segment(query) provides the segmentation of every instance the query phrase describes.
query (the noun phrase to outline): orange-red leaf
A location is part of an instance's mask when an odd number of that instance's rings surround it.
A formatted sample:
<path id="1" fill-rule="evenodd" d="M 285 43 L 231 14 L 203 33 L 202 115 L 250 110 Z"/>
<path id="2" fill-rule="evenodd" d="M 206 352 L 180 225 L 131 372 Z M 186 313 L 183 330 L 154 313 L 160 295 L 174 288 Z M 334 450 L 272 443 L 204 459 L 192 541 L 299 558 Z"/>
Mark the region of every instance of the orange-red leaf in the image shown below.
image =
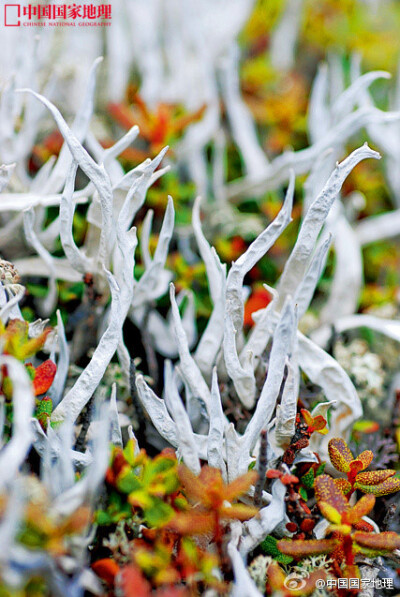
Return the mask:
<path id="1" fill-rule="evenodd" d="M 47 392 L 51 385 L 56 374 L 57 368 L 54 362 L 48 359 L 36 368 L 35 375 L 33 382 L 33 387 L 35 396 L 37 396 L 46 392 Z"/>
<path id="2" fill-rule="evenodd" d="M 344 522 L 350 524 L 354 524 L 358 522 L 372 510 L 375 504 L 375 497 L 370 494 L 363 496 L 357 503 L 346 512 L 344 513 L 343 518 Z"/>
<path id="3" fill-rule="evenodd" d="M 151 597 L 152 593 L 151 586 L 147 580 L 144 577 L 139 569 L 133 566 L 125 566 L 121 571 L 118 578 L 118 585 L 121 587 L 124 597 Z"/>
<path id="4" fill-rule="evenodd" d="M 353 528 L 358 531 L 368 532 L 372 532 L 374 531 L 374 527 L 371 524 L 364 520 L 361 520 L 353 525 Z"/>
<path id="5" fill-rule="evenodd" d="M 266 477 L 269 479 L 279 478 L 282 476 L 282 472 L 276 469 L 269 469 L 266 473 Z"/>
<path id="6" fill-rule="evenodd" d="M 286 576 L 281 568 L 277 562 L 273 561 L 269 566 L 267 571 L 268 579 L 268 584 L 273 590 L 277 591 L 281 590 L 284 586 L 284 582 L 286 578 Z"/>
<path id="7" fill-rule="evenodd" d="M 334 467 L 338 470 L 342 472 L 350 472 L 350 462 L 352 462 L 354 458 L 347 444 L 343 439 L 339 438 L 334 438 L 329 441 L 328 448 L 330 459 Z"/>
<path id="8" fill-rule="evenodd" d="M 113 559 L 109 558 L 104 558 L 97 561 L 92 564 L 92 568 L 96 575 L 100 577 L 103 580 L 109 585 L 114 585 L 115 576 L 118 574 L 120 569 L 117 563 Z"/>
<path id="9" fill-rule="evenodd" d="M 353 536 L 356 542 L 363 547 L 380 551 L 392 551 L 400 548 L 400 535 L 394 532 L 371 533 L 357 532 Z"/>
<path id="10" fill-rule="evenodd" d="M 301 411 L 300 411 L 303 417 L 305 422 L 309 427 L 313 426 L 314 422 L 314 419 L 311 414 L 307 409 L 301 409 Z"/>
<path id="11" fill-rule="evenodd" d="M 244 309 L 244 325 L 251 327 L 254 323 L 252 316 L 253 313 L 267 306 L 271 300 L 271 297 L 267 290 L 263 287 L 255 289 L 250 296 L 246 302 Z"/>
<path id="12" fill-rule="evenodd" d="M 170 521 L 166 524 L 166 528 L 183 535 L 199 535 L 206 534 L 214 530 L 215 524 L 214 518 L 211 514 L 203 513 L 197 513 L 192 510 L 190 513 L 179 513 Z"/>
<path id="13" fill-rule="evenodd" d="M 224 499 L 231 502 L 247 492 L 251 485 L 252 485 L 257 481 L 258 477 L 258 473 L 255 471 L 250 471 L 235 479 L 224 487 Z"/>
<path id="14" fill-rule="evenodd" d="M 313 421 L 313 425 L 312 426 L 314 430 L 322 434 L 324 434 L 328 433 L 328 429 L 326 428 L 327 422 L 325 418 L 321 415 L 317 415 L 314 419 Z"/>
<path id="15" fill-rule="evenodd" d="M 317 554 L 330 553 L 338 544 L 338 540 L 334 539 L 317 539 L 313 540 L 281 540 L 277 542 L 277 548 L 283 553 L 295 557 L 304 557 Z"/>
<path id="16" fill-rule="evenodd" d="M 280 481 L 285 485 L 287 485 L 299 483 L 299 479 L 295 476 L 287 473 L 281 476 Z"/>
<path id="17" fill-rule="evenodd" d="M 182 464 L 178 466 L 178 476 L 185 491 L 187 498 L 196 502 L 201 501 L 204 496 L 204 486 L 202 482 L 189 468 Z"/>
<path id="18" fill-rule="evenodd" d="M 244 504 L 235 504 L 230 507 L 222 507 L 219 511 L 221 518 L 237 519 L 238 520 L 244 521 L 257 515 L 258 513 L 258 509 L 252 506 L 248 506 Z"/>

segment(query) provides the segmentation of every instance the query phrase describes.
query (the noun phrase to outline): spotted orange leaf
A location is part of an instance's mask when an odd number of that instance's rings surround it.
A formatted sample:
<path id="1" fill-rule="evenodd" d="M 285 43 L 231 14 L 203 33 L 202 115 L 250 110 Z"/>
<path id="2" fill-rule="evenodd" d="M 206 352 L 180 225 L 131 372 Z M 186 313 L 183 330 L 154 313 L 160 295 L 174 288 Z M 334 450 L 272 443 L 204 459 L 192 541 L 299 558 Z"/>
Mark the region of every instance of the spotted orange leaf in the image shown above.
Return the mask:
<path id="1" fill-rule="evenodd" d="M 351 484 L 347 479 L 341 478 L 337 478 L 333 480 L 335 484 L 342 492 L 345 495 L 350 492 L 352 488 Z"/>
<path id="2" fill-rule="evenodd" d="M 374 457 L 374 456 L 373 452 L 369 450 L 365 450 L 357 456 L 357 460 L 361 461 L 363 465 L 363 470 L 368 467 L 371 463 Z"/>
<path id="3" fill-rule="evenodd" d="M 335 524 L 340 524 L 342 519 L 342 515 L 330 504 L 324 501 L 319 501 L 318 506 L 323 516 L 329 521 Z"/>
<path id="4" fill-rule="evenodd" d="M 350 471 L 350 464 L 354 459 L 353 455 L 350 450 L 346 443 L 343 439 L 339 438 L 332 438 L 328 444 L 328 448 L 330 459 L 334 467 L 341 472 L 346 472 L 346 473 Z"/>
<path id="5" fill-rule="evenodd" d="M 313 540 L 281 540 L 277 542 L 277 546 L 280 551 L 286 555 L 289 555 L 295 557 L 302 557 L 325 553 L 330 553 L 338 544 L 338 540 L 334 539 L 317 539 Z"/>
<path id="6" fill-rule="evenodd" d="M 363 485 L 376 485 L 395 475 L 396 471 L 392 469 L 388 469 L 386 470 L 360 472 L 357 476 L 356 482 Z"/>
<path id="7" fill-rule="evenodd" d="M 344 512 L 348 505 L 348 503 L 340 488 L 336 485 L 331 477 L 327 475 L 318 475 L 314 482 L 314 486 L 317 502 L 323 501 L 326 502 L 332 506 L 340 513 Z"/>
<path id="8" fill-rule="evenodd" d="M 390 477 L 383 482 L 376 485 L 368 485 L 360 483 L 357 480 L 354 487 L 365 493 L 370 493 L 378 497 L 391 494 L 400 490 L 400 479 L 396 477 Z"/>

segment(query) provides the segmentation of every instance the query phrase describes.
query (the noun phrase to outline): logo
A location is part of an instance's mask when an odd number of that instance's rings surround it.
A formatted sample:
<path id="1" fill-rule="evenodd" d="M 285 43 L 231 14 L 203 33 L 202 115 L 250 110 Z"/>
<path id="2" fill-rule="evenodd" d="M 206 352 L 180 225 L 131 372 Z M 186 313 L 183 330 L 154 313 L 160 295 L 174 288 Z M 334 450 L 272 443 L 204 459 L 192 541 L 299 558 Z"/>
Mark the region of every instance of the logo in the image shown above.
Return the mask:
<path id="1" fill-rule="evenodd" d="M 293 591 L 301 591 L 306 585 L 306 580 L 311 575 L 306 571 L 298 572 L 294 572 L 288 575 L 284 581 L 284 585 L 288 590 Z"/>
<path id="2" fill-rule="evenodd" d="M 77 26 L 84 27 L 96 26 L 107 27 L 111 25 L 112 11 L 112 7 L 110 3 L 104 4 L 83 3 L 79 4 L 74 3 L 70 4 L 50 4 L 45 2 L 37 4 L 29 3 L 25 5 L 21 4 L 5 4 L 4 9 L 4 25 L 7 27 L 73 27 Z"/>

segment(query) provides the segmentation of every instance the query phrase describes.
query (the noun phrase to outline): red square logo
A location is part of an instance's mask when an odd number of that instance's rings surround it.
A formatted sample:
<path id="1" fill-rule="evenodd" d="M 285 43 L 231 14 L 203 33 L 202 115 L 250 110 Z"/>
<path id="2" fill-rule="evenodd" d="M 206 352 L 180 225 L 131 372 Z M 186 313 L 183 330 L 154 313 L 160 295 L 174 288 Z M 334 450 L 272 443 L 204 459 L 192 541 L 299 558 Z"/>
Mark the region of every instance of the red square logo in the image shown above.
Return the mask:
<path id="1" fill-rule="evenodd" d="M 4 7 L 4 25 L 11 27 L 16 27 L 20 26 L 20 19 L 19 21 L 20 13 L 20 5 L 16 4 L 6 4 Z"/>

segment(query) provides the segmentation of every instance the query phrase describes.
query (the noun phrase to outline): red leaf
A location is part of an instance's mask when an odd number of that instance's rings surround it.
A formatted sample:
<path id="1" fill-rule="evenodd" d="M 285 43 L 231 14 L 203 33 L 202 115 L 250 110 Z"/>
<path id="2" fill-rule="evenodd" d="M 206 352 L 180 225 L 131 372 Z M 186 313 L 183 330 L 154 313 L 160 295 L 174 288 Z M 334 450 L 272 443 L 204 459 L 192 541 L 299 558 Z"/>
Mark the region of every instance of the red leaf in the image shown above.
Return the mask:
<path id="1" fill-rule="evenodd" d="M 149 583 L 138 569 L 133 566 L 125 566 L 121 571 L 118 580 L 118 585 L 121 587 L 124 597 L 151 597 L 151 587 Z"/>
<path id="2" fill-rule="evenodd" d="M 368 532 L 372 532 L 374 531 L 374 527 L 366 521 L 364 520 L 362 520 L 354 524 L 353 525 L 354 529 L 355 529 L 358 531 Z"/>
<path id="3" fill-rule="evenodd" d="M 103 580 L 109 585 L 113 585 L 116 576 L 120 570 L 118 564 L 113 560 L 109 558 L 104 558 L 97 561 L 92 564 L 92 568 L 96 575 L 100 577 Z"/>
<path id="4" fill-rule="evenodd" d="M 35 396 L 37 396 L 46 392 L 47 392 L 51 385 L 56 374 L 57 368 L 54 362 L 48 359 L 36 368 L 35 375 L 33 382 L 33 387 Z"/>
<path id="5" fill-rule="evenodd" d="M 266 478 L 270 479 L 279 478 L 282 476 L 282 472 L 276 469 L 271 469 L 266 472 Z"/>
<path id="6" fill-rule="evenodd" d="M 252 316 L 253 313 L 265 307 L 269 304 L 271 300 L 271 296 L 265 288 L 261 287 L 254 290 L 248 299 L 245 305 L 244 312 L 244 326 L 252 326 L 254 323 Z"/>
<path id="7" fill-rule="evenodd" d="M 296 476 L 289 474 L 285 473 L 287 474 L 282 475 L 280 479 L 281 482 L 285 485 L 295 484 L 299 482 L 299 480 Z"/>
<path id="8" fill-rule="evenodd" d="M 293 533 L 296 532 L 298 527 L 296 523 L 292 522 L 290 522 L 286 524 L 286 528 L 289 532 Z"/>
<path id="9" fill-rule="evenodd" d="M 308 533 L 312 531 L 315 526 L 315 521 L 307 518 L 302 521 L 300 525 L 301 530 Z"/>

